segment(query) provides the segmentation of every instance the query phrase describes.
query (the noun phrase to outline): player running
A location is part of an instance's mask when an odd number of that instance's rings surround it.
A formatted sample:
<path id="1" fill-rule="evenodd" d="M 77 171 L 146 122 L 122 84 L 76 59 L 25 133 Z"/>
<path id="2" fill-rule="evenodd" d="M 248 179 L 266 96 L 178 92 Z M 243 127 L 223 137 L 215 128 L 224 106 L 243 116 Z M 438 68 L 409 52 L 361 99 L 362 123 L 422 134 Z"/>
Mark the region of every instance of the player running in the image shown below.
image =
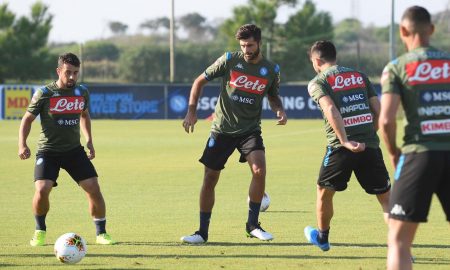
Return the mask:
<path id="1" fill-rule="evenodd" d="M 35 91 L 26 113 L 22 119 L 19 131 L 18 155 L 23 160 L 30 158 L 31 153 L 26 141 L 31 129 L 32 123 L 39 114 L 42 130 L 40 136 L 36 158 L 34 178 L 35 178 L 35 192 L 32 204 L 36 222 L 36 229 L 30 245 L 35 246 L 45 246 L 46 230 L 46 216 L 50 208 L 49 197 L 52 188 L 57 186 L 57 180 L 60 168 L 64 168 L 77 183 L 86 193 L 89 203 L 90 213 L 94 220 L 97 232 L 96 243 L 108 245 L 116 243 L 106 232 L 105 203 L 98 183 L 96 170 L 90 160 L 96 157 L 91 132 L 91 122 L 88 109 L 89 99 L 89 93 L 86 87 L 76 84 L 79 72 L 80 62 L 77 56 L 71 53 L 59 56 L 57 70 L 58 80 Z M 80 143 L 80 126 L 84 135 L 89 154 L 87 155 Z"/>
<path id="2" fill-rule="evenodd" d="M 317 194 L 316 209 L 318 229 L 308 226 L 303 230 L 308 241 L 324 251 L 330 250 L 329 237 L 330 224 L 333 214 L 333 197 L 336 191 L 344 191 L 353 171 L 360 184 L 368 194 L 375 194 L 382 207 L 385 221 L 387 221 L 390 185 L 389 176 L 385 166 L 379 144 L 379 139 L 376 133 L 380 104 L 372 84 L 363 73 L 336 64 L 336 50 L 334 44 L 328 41 L 318 41 L 310 48 L 310 57 L 314 70 L 319 74 L 308 84 L 308 92 L 324 114 L 325 126 L 328 143 L 317 183 Z"/>
<path id="3" fill-rule="evenodd" d="M 279 125 L 286 125 L 287 118 L 278 93 L 280 77 L 279 66 L 266 59 L 260 51 L 261 41 L 261 30 L 256 25 L 248 24 L 240 27 L 236 35 L 241 48 L 240 52 L 227 52 L 194 81 L 190 94 L 189 107 L 183 125 L 186 132 L 193 132 L 197 118 L 196 113 L 198 101 L 204 85 L 215 78 L 222 78 L 221 89 L 216 107 L 210 135 L 200 161 L 205 167 L 203 183 L 200 194 L 200 226 L 198 231 L 191 235 L 182 237 L 181 241 L 186 243 L 197 244 L 205 243 L 208 239 L 208 234 L 211 214 L 215 199 L 215 187 L 219 179 L 220 173 L 231 154 L 237 149 L 241 155 L 239 162 L 247 162 L 253 175 L 249 191 L 250 202 L 246 229 L 248 236 L 257 238 L 261 240 L 272 240 L 273 236 L 262 228 L 258 220 L 260 207 L 265 188 L 266 164 L 263 140 L 261 136 L 261 117 L 263 97 L 267 95 L 270 106 L 277 116 Z"/>

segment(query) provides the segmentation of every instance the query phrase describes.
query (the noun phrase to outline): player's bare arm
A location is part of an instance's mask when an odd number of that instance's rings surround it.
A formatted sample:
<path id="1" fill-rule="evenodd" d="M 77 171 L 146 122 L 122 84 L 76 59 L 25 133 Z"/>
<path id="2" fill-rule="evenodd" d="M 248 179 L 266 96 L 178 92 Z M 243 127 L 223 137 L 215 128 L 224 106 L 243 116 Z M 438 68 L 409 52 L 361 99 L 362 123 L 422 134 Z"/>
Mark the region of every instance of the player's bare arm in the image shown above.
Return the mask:
<path id="1" fill-rule="evenodd" d="M 184 128 L 187 133 L 195 131 L 194 130 L 194 125 L 196 124 L 197 120 L 197 107 L 198 101 L 202 93 L 203 86 L 208 82 L 202 73 L 201 75 L 197 77 L 192 86 L 190 93 L 189 104 L 187 113 L 184 120 L 182 124 Z"/>
<path id="2" fill-rule="evenodd" d="M 396 143 L 396 116 L 397 112 L 400 102 L 400 97 L 398 94 L 386 93 L 381 96 L 381 110 L 379 120 L 379 125 L 382 137 L 390 156 L 391 163 L 395 169 L 402 151 L 398 148 Z"/>
<path id="3" fill-rule="evenodd" d="M 377 96 L 376 96 L 369 98 L 369 106 L 373 116 L 373 122 L 375 131 L 378 131 L 379 128 L 378 121 L 380 113 L 380 103 Z"/>
<path id="4" fill-rule="evenodd" d="M 32 122 L 35 120 L 36 116 L 31 113 L 27 111 L 23 117 L 22 118 L 19 130 L 19 131 L 18 154 L 19 158 L 23 160 L 28 159 L 31 155 L 30 149 L 27 145 L 26 141 L 31 130 Z"/>
<path id="5" fill-rule="evenodd" d="M 91 120 L 90 115 L 88 110 L 85 110 L 81 113 L 80 118 L 80 125 L 81 129 L 86 141 L 86 147 L 87 147 L 89 151 L 88 158 L 92 160 L 93 159 L 95 158 L 95 150 L 93 144 L 91 129 Z"/>
<path id="6" fill-rule="evenodd" d="M 331 126 L 335 132 L 341 144 L 346 148 L 353 152 L 361 152 L 365 150 L 365 143 L 361 143 L 353 141 L 349 141 L 345 130 L 343 120 L 341 115 L 337 109 L 331 97 L 327 96 L 324 96 L 319 99 L 319 104 L 323 110 L 324 114 Z"/>
<path id="7" fill-rule="evenodd" d="M 277 119 L 278 117 L 277 125 L 285 125 L 287 122 L 287 116 L 284 110 L 280 96 L 272 96 L 268 95 L 267 97 L 268 97 L 269 104 L 273 112 L 276 113 Z"/>

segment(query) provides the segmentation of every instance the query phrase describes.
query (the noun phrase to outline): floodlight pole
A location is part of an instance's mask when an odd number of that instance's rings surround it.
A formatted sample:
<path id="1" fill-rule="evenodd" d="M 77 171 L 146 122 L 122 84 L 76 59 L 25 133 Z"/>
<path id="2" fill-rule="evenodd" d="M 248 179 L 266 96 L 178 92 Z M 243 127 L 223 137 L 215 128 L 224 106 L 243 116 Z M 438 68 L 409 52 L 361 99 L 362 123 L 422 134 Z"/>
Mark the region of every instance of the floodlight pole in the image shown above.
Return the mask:
<path id="1" fill-rule="evenodd" d="M 170 26 L 170 82 L 172 83 L 174 82 L 175 72 L 175 51 L 174 47 L 175 39 L 175 27 L 174 8 L 174 0 L 171 0 L 171 7 Z"/>
<path id="2" fill-rule="evenodd" d="M 395 21 L 394 16 L 395 4 L 395 0 L 391 0 L 391 16 L 390 35 L 390 56 L 389 54 L 390 60 L 394 60 L 395 57 L 396 59 L 395 48 Z"/>

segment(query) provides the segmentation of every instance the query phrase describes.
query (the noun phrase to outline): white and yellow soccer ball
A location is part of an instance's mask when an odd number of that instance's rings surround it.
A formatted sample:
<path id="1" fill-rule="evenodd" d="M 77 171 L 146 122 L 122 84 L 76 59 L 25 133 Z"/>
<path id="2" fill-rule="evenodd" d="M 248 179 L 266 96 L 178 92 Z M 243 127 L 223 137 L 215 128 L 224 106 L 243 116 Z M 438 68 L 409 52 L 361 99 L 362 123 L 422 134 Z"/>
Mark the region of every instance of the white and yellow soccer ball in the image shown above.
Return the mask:
<path id="1" fill-rule="evenodd" d="M 79 235 L 75 233 L 67 233 L 60 236 L 56 241 L 54 247 L 54 251 L 55 255 L 60 262 L 68 264 L 75 264 L 82 260 L 85 256 L 87 251 L 87 246 L 85 240 Z"/>
<path id="2" fill-rule="evenodd" d="M 268 194 L 268 193 L 265 192 L 262 199 L 260 208 L 260 212 L 264 212 L 269 208 L 270 204 L 270 198 Z M 251 202 L 250 201 L 250 198 L 248 196 L 247 203 Z"/>

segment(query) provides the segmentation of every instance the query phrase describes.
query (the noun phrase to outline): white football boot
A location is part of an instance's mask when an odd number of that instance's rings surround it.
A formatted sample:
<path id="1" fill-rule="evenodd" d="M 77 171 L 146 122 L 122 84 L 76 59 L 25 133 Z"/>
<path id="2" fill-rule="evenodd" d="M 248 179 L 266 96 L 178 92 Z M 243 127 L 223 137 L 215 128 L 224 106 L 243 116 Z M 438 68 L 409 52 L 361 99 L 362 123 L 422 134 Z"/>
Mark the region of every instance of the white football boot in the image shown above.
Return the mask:
<path id="1" fill-rule="evenodd" d="M 179 239 L 184 243 L 193 244 L 202 244 L 207 242 L 207 239 L 205 239 L 201 236 L 199 232 L 198 231 L 193 234 L 188 236 L 184 236 Z"/>
<path id="2" fill-rule="evenodd" d="M 246 226 L 247 236 L 253 238 L 257 238 L 263 241 L 269 241 L 274 239 L 273 235 L 270 233 L 261 228 L 260 223 L 259 223 L 256 225 L 249 225 L 247 222 Z"/>

